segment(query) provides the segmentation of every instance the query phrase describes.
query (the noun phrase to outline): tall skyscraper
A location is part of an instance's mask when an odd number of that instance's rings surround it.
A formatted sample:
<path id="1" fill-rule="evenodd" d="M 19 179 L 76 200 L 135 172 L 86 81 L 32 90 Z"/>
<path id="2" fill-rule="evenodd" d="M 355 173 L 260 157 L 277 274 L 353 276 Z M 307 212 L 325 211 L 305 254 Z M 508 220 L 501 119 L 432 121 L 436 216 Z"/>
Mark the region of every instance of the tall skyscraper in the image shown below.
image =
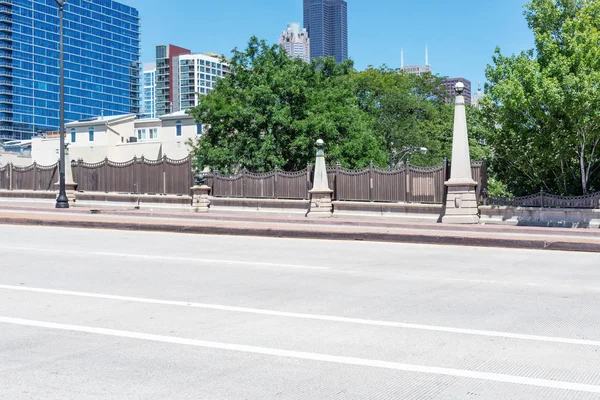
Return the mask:
<path id="1" fill-rule="evenodd" d="M 172 92 L 173 112 L 182 111 L 195 107 L 199 102 L 199 97 L 208 94 L 215 87 L 217 80 L 221 78 L 229 73 L 229 65 L 223 61 L 219 55 L 211 53 L 205 54 L 185 54 L 173 57 L 172 64 Z"/>
<path id="2" fill-rule="evenodd" d="M 291 57 L 300 59 L 306 62 L 310 62 L 310 41 L 307 30 L 301 28 L 299 23 L 291 23 L 281 35 L 279 41 L 279 46 Z"/>
<path id="3" fill-rule="evenodd" d="M 156 63 L 148 63 L 144 65 L 143 74 L 142 104 L 142 116 L 145 118 L 156 118 Z"/>
<path id="4" fill-rule="evenodd" d="M 347 4 L 345 0 L 304 0 L 304 27 L 307 29 L 311 45 L 311 59 L 322 57 L 334 56 L 338 63 L 345 61 L 348 57 Z"/>
<path id="5" fill-rule="evenodd" d="M 173 84 L 174 58 L 181 55 L 191 54 L 191 50 L 172 45 L 158 45 L 156 48 L 156 77 L 157 81 L 156 88 L 156 116 L 159 117 L 163 115 L 173 112 Z"/>
<path id="6" fill-rule="evenodd" d="M 65 118 L 67 122 L 96 116 L 132 113 L 140 113 L 140 21 L 137 9 L 112 0 L 77 0 L 66 2 L 64 15 L 65 57 Z M 57 131 L 60 125 L 59 116 L 59 8 L 54 0 L 0 0 L 0 107 L 0 139 L 28 139 L 37 131 Z"/>

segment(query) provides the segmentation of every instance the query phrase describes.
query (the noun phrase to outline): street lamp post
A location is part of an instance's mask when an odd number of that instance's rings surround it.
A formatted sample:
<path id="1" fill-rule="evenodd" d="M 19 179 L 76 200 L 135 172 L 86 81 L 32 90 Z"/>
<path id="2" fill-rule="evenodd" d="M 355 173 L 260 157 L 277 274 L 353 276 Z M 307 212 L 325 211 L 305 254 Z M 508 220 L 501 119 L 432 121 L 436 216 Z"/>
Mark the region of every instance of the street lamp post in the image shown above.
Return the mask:
<path id="1" fill-rule="evenodd" d="M 399 154 L 401 154 L 401 155 L 396 165 L 398 165 L 403 162 L 404 159 L 410 155 L 414 153 L 427 154 L 428 150 L 427 148 L 423 147 L 414 147 L 406 149 L 401 153 L 394 153 L 390 154 L 390 171 L 394 166 L 394 161 L 395 157 Z"/>
<path id="2" fill-rule="evenodd" d="M 63 13 L 66 0 L 55 0 L 59 7 L 60 21 L 60 83 L 60 130 L 59 134 L 60 142 L 60 152 L 59 175 L 59 194 L 56 201 L 56 208 L 63 209 L 69 208 L 69 202 L 66 194 L 65 179 L 65 137 L 64 139 L 65 130 L 64 111 L 65 113 L 64 96 L 64 48 L 63 25 Z"/>

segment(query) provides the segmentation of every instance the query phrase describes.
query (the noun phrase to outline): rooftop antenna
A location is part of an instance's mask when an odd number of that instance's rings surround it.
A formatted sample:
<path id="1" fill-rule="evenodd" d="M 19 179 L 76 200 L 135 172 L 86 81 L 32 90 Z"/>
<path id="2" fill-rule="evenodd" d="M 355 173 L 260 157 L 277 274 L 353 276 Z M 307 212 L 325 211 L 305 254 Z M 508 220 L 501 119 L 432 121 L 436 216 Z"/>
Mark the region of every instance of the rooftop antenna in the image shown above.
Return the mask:
<path id="1" fill-rule="evenodd" d="M 428 51 L 428 47 L 426 44 L 425 59 L 425 65 L 428 66 L 429 64 Z"/>

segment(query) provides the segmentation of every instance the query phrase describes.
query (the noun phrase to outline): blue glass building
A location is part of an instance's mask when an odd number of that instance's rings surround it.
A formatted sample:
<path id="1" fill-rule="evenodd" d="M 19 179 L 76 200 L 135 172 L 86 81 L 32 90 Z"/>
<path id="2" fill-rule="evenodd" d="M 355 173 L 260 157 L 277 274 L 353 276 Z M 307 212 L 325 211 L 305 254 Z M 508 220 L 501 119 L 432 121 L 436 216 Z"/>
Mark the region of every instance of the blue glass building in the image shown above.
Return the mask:
<path id="1" fill-rule="evenodd" d="M 345 0 L 304 0 L 304 26 L 307 30 L 310 41 L 310 47 L 311 59 L 333 56 L 338 63 L 345 61 L 348 57 L 347 4 Z"/>
<path id="2" fill-rule="evenodd" d="M 67 0 L 64 14 L 65 56 L 65 116 L 66 122 L 104 115 L 140 113 L 140 24 L 138 10 L 112 0 Z M 27 139 L 38 131 L 59 131 L 59 11 L 55 0 L 0 0 L 0 139 Z"/>

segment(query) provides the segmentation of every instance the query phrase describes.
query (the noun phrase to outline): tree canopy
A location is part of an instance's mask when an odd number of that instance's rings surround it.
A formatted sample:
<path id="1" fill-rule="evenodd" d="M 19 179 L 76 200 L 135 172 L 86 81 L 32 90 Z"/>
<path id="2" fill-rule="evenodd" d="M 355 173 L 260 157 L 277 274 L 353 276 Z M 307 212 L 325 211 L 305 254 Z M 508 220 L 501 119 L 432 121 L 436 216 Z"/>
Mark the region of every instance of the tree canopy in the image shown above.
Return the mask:
<path id="1" fill-rule="evenodd" d="M 525 16 L 534 35 L 535 48 L 512 56 L 504 56 L 497 48 L 491 65 L 486 69 L 488 97 L 482 102 L 490 134 L 487 139 L 493 150 L 493 167 L 499 178 L 506 183 L 510 191 L 516 194 L 529 194 L 540 189 L 561 194 L 584 194 L 600 188 L 600 0 L 533 0 L 525 6 Z"/>
<path id="2" fill-rule="evenodd" d="M 441 79 L 430 74 L 419 76 L 387 68 L 369 68 L 361 72 L 354 70 L 351 60 L 337 65 L 334 59 L 327 58 L 308 63 L 290 58 L 275 45 L 270 45 L 253 37 L 244 51 L 234 50 L 232 58 L 229 62 L 231 73 L 217 82 L 215 87 L 190 113 L 207 127 L 205 134 L 192 144 L 196 166 L 201 169 L 207 167 L 225 173 L 234 173 L 243 168 L 257 172 L 269 171 L 276 167 L 285 170 L 298 170 L 313 162 L 315 154 L 314 142 L 321 137 L 326 143 L 326 154 L 329 163 L 339 162 L 347 168 L 363 168 L 371 163 L 383 167 L 388 166 L 390 154 L 398 154 L 411 147 L 427 147 L 430 151 L 425 155 L 417 154 L 410 160 L 423 165 L 437 164 L 451 155 L 453 106 L 440 100 L 439 90 Z M 478 142 L 473 141 L 474 154 L 483 155 Z M 474 110 L 469 110 L 470 120 Z"/>

